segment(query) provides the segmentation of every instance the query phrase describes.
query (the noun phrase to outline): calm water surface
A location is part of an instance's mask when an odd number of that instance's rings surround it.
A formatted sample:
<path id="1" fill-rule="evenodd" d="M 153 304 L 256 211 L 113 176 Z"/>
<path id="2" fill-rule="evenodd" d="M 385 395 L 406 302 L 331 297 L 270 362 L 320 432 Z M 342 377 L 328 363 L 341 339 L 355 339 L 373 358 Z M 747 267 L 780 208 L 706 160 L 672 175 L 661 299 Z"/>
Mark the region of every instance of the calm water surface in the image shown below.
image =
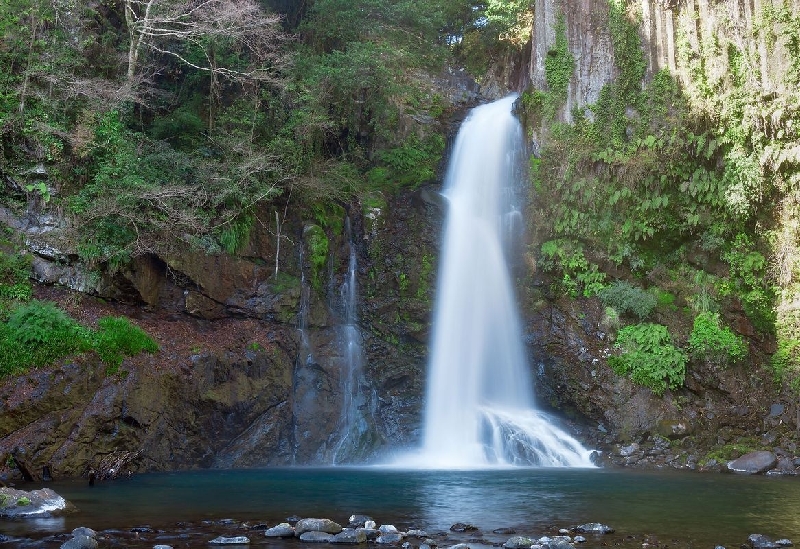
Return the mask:
<path id="1" fill-rule="evenodd" d="M 369 514 L 379 523 L 392 523 L 402 529 L 414 526 L 431 532 L 447 530 L 455 522 L 470 522 L 486 532 L 502 527 L 514 527 L 521 533 L 537 534 L 552 533 L 552 526 L 560 528 L 587 522 L 602 522 L 617 528 L 617 534 L 656 535 L 661 541 L 680 540 L 680 546 L 713 547 L 716 543 L 738 548 L 752 532 L 800 542 L 800 479 L 755 477 L 679 472 L 641 472 L 593 469 L 523 469 L 468 471 L 404 471 L 370 468 L 272 468 L 257 470 L 233 470 L 148 474 L 89 487 L 83 482 L 59 482 L 47 484 L 76 505 L 81 512 L 64 518 L 7 522 L 0 521 L 0 532 L 16 535 L 69 531 L 80 524 L 98 529 L 125 528 L 144 524 L 167 527 L 178 522 L 228 518 L 276 523 L 290 515 L 326 517 L 345 523 L 352 513 Z"/>

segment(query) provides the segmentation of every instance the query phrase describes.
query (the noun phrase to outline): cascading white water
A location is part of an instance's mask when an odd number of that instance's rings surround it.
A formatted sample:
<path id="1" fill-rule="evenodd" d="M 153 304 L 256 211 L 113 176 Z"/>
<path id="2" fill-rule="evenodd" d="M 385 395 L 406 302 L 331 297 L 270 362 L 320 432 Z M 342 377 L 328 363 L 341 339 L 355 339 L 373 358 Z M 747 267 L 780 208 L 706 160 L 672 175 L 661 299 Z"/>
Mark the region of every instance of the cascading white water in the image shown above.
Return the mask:
<path id="1" fill-rule="evenodd" d="M 340 294 L 344 316 L 343 323 L 339 328 L 340 345 L 342 350 L 344 363 L 341 374 L 342 408 L 338 433 L 338 440 L 335 444 L 331 457 L 332 464 L 357 461 L 364 458 L 364 454 L 368 452 L 374 435 L 370 420 L 375 408 L 375 394 L 367 389 L 368 385 L 364 379 L 362 339 L 357 323 L 357 259 L 355 247 L 352 241 L 352 232 L 349 218 L 346 218 L 345 231 L 348 238 L 349 258 L 347 274 L 340 288 Z"/>
<path id="2" fill-rule="evenodd" d="M 512 246 L 504 236 L 517 232 L 508 223 L 519 225 L 519 206 L 511 200 L 522 182 L 519 167 L 524 158 L 523 132 L 511 109 L 516 96 L 512 96 L 473 109 L 458 133 L 445 182 L 445 195 L 449 206 L 440 264 L 428 381 L 424 441 L 421 455 L 410 460 L 432 468 L 478 467 L 494 465 L 591 466 L 590 455 L 577 441 L 554 425 L 548 416 L 534 407 L 532 386 L 506 253 Z"/>

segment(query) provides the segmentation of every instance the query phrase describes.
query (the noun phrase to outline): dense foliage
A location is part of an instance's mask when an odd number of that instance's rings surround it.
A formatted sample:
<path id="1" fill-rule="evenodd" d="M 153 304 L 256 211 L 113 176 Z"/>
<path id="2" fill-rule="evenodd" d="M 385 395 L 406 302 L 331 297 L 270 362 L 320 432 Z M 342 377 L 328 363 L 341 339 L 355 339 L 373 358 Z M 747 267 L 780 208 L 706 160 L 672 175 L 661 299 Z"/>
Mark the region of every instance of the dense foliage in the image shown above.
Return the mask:
<path id="1" fill-rule="evenodd" d="M 560 25 L 545 64 L 547 90 L 527 90 L 523 96 L 524 117 L 531 129 L 544 138 L 545 147 L 530 163 L 536 204 L 531 216 L 538 239 L 538 265 L 556 275 L 561 290 L 572 296 L 599 296 L 607 308 L 608 319 L 642 322 L 655 311 L 675 329 L 675 344 L 686 351 L 665 351 L 672 342 L 652 324 L 635 324 L 620 329 L 616 345 L 622 354 L 610 360 L 615 368 L 659 392 L 677 385 L 685 359 L 719 365 L 741 364 L 747 353 L 747 343 L 727 326 L 721 311 L 743 310 L 759 338 L 777 338 L 778 351 L 773 362 L 779 377 L 792 379 L 800 369 L 800 316 L 796 312 L 798 255 L 800 111 L 796 89 L 800 83 L 794 54 L 800 41 L 800 20 L 787 1 L 762 9 L 752 29 L 714 27 L 715 22 L 693 28 L 695 14 L 687 13 L 676 37 L 678 71 L 649 74 L 638 29 L 643 22 L 639 4 L 624 0 L 609 0 L 608 15 L 616 78 L 603 88 L 596 103 L 563 115 L 566 85 L 573 76 L 568 43 Z M 759 60 L 759 52 L 745 44 L 760 33 L 769 36 L 768 61 Z M 670 306 L 663 306 L 660 298 L 668 296 Z"/>

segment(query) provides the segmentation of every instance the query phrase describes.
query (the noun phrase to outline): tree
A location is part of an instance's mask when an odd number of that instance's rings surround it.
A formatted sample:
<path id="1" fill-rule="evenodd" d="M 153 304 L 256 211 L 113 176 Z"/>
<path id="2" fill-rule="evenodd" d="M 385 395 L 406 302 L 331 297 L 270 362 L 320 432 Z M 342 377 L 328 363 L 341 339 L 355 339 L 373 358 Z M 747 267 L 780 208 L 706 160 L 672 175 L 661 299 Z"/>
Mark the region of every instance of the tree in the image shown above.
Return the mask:
<path id="1" fill-rule="evenodd" d="M 210 74 L 213 79 L 222 76 L 233 79 L 278 82 L 277 74 L 286 61 L 279 51 L 286 37 L 280 29 L 280 16 L 265 13 L 255 0 L 124 0 L 125 17 L 129 38 L 127 77 L 131 82 L 140 68 L 142 51 L 146 50 L 175 58 L 185 65 Z M 220 65 L 215 55 L 215 45 L 221 43 L 230 46 L 240 57 L 234 65 Z M 200 60 L 193 56 L 199 52 Z"/>

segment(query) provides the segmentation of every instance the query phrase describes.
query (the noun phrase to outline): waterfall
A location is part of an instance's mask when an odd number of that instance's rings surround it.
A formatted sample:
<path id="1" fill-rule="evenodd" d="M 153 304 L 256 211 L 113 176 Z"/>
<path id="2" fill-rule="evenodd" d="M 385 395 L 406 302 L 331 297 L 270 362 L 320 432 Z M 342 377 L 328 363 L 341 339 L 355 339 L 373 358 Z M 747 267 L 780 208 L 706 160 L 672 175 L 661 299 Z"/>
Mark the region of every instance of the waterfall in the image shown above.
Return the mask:
<path id="1" fill-rule="evenodd" d="M 368 391 L 368 384 L 364 378 L 362 340 L 357 321 L 357 256 L 352 237 L 351 223 L 348 216 L 345 223 L 345 234 L 347 238 L 349 254 L 348 269 L 344 280 L 340 288 L 340 295 L 343 314 L 343 322 L 339 327 L 339 336 L 343 359 L 343 367 L 341 373 L 342 408 L 338 432 L 339 441 L 335 443 L 331 458 L 332 464 L 363 460 L 371 449 L 374 437 L 372 416 L 376 405 L 376 394 Z"/>
<path id="2" fill-rule="evenodd" d="M 514 253 L 516 243 L 508 241 L 521 232 L 519 195 L 524 178 L 519 168 L 525 160 L 523 132 L 512 111 L 515 95 L 473 109 L 458 133 L 446 177 L 444 194 L 449 206 L 441 253 L 428 377 L 422 454 L 410 459 L 425 467 L 440 468 L 477 467 L 499 465 L 570 466 L 592 466 L 588 451 L 554 424 L 553 419 L 535 408 L 530 374 L 509 266 L 509 255 Z"/>

